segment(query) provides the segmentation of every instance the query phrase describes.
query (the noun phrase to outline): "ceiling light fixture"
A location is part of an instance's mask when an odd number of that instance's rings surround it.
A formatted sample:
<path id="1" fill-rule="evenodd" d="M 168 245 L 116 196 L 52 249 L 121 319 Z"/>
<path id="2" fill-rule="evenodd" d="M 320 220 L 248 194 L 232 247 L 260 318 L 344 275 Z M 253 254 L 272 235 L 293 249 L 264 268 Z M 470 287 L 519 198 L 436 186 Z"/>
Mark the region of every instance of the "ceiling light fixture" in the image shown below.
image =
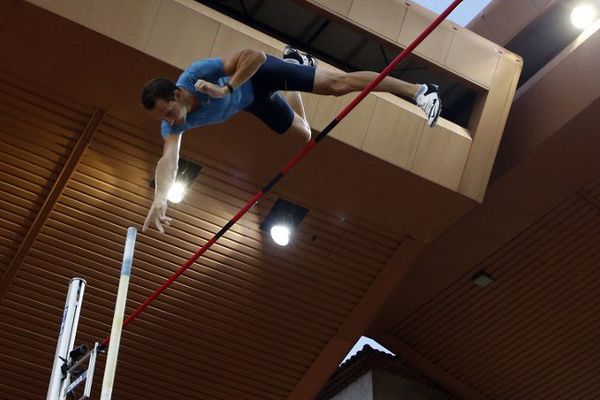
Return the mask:
<path id="1" fill-rule="evenodd" d="M 271 237 L 275 243 L 281 246 L 286 246 L 290 241 L 292 235 L 293 229 L 299 225 L 308 211 L 308 209 L 282 199 L 278 199 L 260 225 L 260 229 L 270 233 Z"/>
<path id="2" fill-rule="evenodd" d="M 178 162 L 178 167 L 176 176 L 174 182 L 167 192 L 167 200 L 172 203 L 180 203 L 185 197 L 188 187 L 190 187 L 199 174 L 202 168 L 200 165 L 186 159 L 180 158 Z M 150 183 L 150 187 L 155 188 L 155 180 L 153 179 Z"/>
<path id="3" fill-rule="evenodd" d="M 584 3 L 575 7 L 571 13 L 570 17 L 572 24 L 576 27 L 580 29 L 585 29 L 595 21 L 597 16 L 598 11 L 597 8 L 588 3 Z"/>
<path id="4" fill-rule="evenodd" d="M 473 283 L 478 286 L 482 288 L 489 286 L 489 285 L 495 281 L 495 278 L 489 274 L 485 271 L 482 270 L 473 276 L 472 279 Z"/>
<path id="5" fill-rule="evenodd" d="M 186 190 L 186 186 L 181 182 L 174 182 L 171 186 L 168 192 L 167 199 L 169 202 L 176 203 L 180 203 L 183 199 L 185 196 Z"/>
<path id="6" fill-rule="evenodd" d="M 275 243 L 281 246 L 286 246 L 289 242 L 291 234 L 291 230 L 288 226 L 281 224 L 277 224 L 272 227 L 270 231 L 271 236 Z"/>

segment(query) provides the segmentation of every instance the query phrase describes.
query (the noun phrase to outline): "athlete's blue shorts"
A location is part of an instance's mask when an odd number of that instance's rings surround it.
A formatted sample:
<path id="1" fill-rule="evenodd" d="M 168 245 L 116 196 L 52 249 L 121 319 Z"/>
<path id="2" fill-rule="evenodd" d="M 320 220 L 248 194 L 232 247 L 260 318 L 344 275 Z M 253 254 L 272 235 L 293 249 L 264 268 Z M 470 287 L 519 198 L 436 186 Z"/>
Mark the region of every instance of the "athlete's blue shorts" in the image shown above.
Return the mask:
<path id="1" fill-rule="evenodd" d="M 278 91 L 291 91 L 312 92 L 315 78 L 315 68 L 287 62 L 279 58 L 267 55 L 267 59 L 250 80 L 254 90 L 254 100 L 244 111 L 250 112 L 259 118 L 274 131 L 281 134 L 287 131 L 293 123 L 294 112 L 286 100 Z"/>

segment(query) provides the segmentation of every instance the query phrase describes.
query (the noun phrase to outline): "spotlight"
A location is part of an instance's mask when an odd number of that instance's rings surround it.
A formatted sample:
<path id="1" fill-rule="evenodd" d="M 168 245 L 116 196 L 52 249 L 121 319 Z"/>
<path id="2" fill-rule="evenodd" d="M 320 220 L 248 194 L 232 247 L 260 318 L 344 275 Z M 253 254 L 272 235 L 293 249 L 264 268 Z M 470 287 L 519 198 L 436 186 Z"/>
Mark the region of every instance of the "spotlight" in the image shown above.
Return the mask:
<path id="1" fill-rule="evenodd" d="M 186 190 L 186 189 L 185 185 L 181 182 L 174 182 L 168 191 L 167 200 L 173 203 L 178 203 L 182 201 L 185 196 Z"/>
<path id="2" fill-rule="evenodd" d="M 166 199 L 172 203 L 178 203 L 182 201 L 185 196 L 187 187 L 192 184 L 200 172 L 202 167 L 199 165 L 187 160 L 180 158 L 179 160 L 177 173 L 173 184 L 169 189 Z M 155 180 L 153 179 L 150 183 L 150 187 L 155 188 Z"/>
<path id="3" fill-rule="evenodd" d="M 270 232 L 272 238 L 278 245 L 283 246 L 287 245 L 289 242 L 292 234 L 292 230 L 300 224 L 308 211 L 307 209 L 282 199 L 278 199 L 261 224 L 260 229 L 267 232 Z"/>
<path id="4" fill-rule="evenodd" d="M 270 231 L 272 239 L 276 242 L 275 243 L 281 246 L 285 246 L 289 243 L 291 232 L 289 227 L 281 224 L 277 224 L 272 227 Z"/>
<path id="5" fill-rule="evenodd" d="M 579 5 L 575 7 L 571 13 L 571 21 L 574 26 L 580 29 L 584 29 L 590 25 L 595 21 L 597 15 L 597 11 L 596 7 L 586 3 Z"/>

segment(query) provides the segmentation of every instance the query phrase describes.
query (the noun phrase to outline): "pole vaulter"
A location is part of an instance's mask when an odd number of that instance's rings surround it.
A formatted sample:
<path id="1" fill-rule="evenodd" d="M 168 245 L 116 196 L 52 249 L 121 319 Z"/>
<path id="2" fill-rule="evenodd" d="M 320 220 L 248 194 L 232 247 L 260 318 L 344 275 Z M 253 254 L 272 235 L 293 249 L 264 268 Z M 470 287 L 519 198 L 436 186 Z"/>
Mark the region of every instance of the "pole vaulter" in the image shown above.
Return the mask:
<path id="1" fill-rule="evenodd" d="M 236 214 L 204 245 L 188 260 L 124 321 L 123 328 L 127 327 L 134 320 L 164 291 L 225 233 L 256 203 L 268 192 L 326 136 L 375 88 L 395 69 L 400 62 L 405 59 L 463 0 L 456 0 L 444 11 L 368 85 L 358 94 L 356 98 L 337 115 L 323 130 L 316 138 L 310 140 L 279 172 L 274 178 L 249 200 L 243 208 Z M 436 115 L 428 115 L 428 122 L 431 127 L 439 114 L 439 109 Z M 102 341 L 102 347 L 107 347 L 110 341 L 110 335 Z M 225 83 L 224 87 L 228 89 L 229 93 L 233 93 L 234 89 L 230 83 Z M 208 90 L 204 93 L 216 90 L 213 86 L 206 89 L 201 84 L 198 90 Z M 424 108 L 426 115 L 429 111 Z M 171 116 L 171 125 L 174 120 Z M 165 112 L 169 110 L 161 110 Z"/>

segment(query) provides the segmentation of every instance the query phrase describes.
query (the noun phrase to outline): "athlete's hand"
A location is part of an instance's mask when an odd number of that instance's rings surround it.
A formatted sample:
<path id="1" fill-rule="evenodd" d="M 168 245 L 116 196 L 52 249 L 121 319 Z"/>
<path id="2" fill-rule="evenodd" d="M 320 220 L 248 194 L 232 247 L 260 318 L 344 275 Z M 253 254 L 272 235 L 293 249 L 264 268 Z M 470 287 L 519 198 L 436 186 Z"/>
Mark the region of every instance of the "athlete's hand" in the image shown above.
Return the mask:
<path id="1" fill-rule="evenodd" d="M 229 92 L 226 86 L 223 87 L 204 80 L 197 80 L 194 86 L 196 90 L 209 96 L 212 98 L 222 98 L 226 96 Z"/>
<path id="2" fill-rule="evenodd" d="M 164 233 L 164 230 L 161 224 L 170 225 L 172 219 L 166 216 L 167 206 L 167 200 L 157 200 L 155 199 L 149 211 L 143 226 L 142 231 L 146 231 L 148 227 L 151 223 L 155 225 L 156 229 L 162 233 Z"/>

